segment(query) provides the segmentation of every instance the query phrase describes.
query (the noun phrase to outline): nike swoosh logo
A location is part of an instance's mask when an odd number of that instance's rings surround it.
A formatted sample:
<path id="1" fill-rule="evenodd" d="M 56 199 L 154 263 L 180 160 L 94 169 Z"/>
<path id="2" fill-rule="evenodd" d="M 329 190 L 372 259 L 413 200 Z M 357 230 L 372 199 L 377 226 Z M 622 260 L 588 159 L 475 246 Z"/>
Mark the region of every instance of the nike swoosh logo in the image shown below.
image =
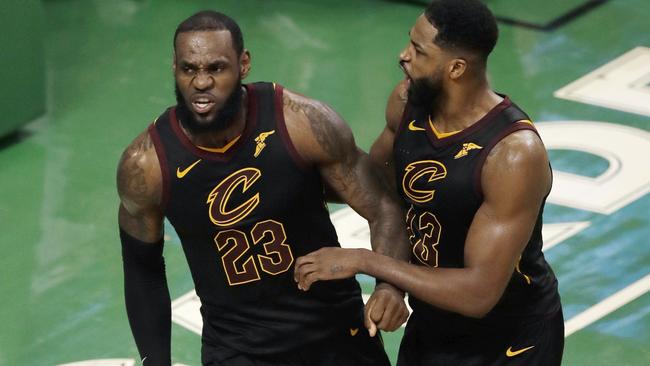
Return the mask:
<path id="1" fill-rule="evenodd" d="M 177 178 L 181 179 L 182 178 L 195 166 L 203 159 L 200 159 L 198 160 L 186 168 L 182 170 L 180 170 L 180 167 L 177 167 L 177 171 L 176 174 Z"/>
<path id="2" fill-rule="evenodd" d="M 350 335 L 352 336 L 356 336 L 359 330 L 359 328 L 350 328 L 349 331 L 350 331 Z"/>
<path id="3" fill-rule="evenodd" d="M 408 125 L 408 129 L 411 131 L 425 131 L 425 129 L 420 127 L 416 126 L 415 125 L 416 120 L 412 120 Z"/>
<path id="4" fill-rule="evenodd" d="M 525 352 L 535 347 L 536 346 L 530 346 L 528 347 L 514 351 L 513 352 L 512 347 L 509 347 L 506 352 L 506 356 L 509 357 L 513 357 Z"/>

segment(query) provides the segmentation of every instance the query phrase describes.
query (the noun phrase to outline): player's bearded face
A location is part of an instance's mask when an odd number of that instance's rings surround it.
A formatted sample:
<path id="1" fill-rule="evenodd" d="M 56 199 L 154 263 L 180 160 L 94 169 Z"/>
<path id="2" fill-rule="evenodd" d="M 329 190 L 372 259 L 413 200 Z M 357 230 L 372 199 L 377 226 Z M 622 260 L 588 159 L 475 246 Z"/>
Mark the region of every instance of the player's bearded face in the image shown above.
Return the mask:
<path id="1" fill-rule="evenodd" d="M 425 77 L 414 79 L 410 83 L 408 91 L 408 102 L 417 107 L 434 108 L 439 104 L 439 102 L 443 95 L 442 75 L 441 72 L 437 72 L 431 77 Z"/>
<path id="2" fill-rule="evenodd" d="M 228 127 L 233 123 L 241 105 L 243 91 L 242 90 L 241 77 L 240 75 L 232 91 L 226 99 L 222 107 L 217 112 L 211 120 L 199 122 L 194 116 L 192 112 L 188 106 L 189 102 L 183 97 L 177 82 L 175 84 L 175 92 L 177 103 L 177 108 L 176 112 L 184 127 L 188 129 L 191 133 L 201 133 L 222 131 Z"/>

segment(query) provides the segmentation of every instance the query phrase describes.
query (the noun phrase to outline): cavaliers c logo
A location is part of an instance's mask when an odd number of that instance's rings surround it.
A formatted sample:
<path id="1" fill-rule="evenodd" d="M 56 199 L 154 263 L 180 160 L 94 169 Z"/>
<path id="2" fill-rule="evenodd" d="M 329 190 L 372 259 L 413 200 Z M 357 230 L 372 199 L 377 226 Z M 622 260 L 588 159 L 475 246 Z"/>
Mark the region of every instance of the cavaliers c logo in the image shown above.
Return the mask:
<path id="1" fill-rule="evenodd" d="M 405 194 L 413 201 L 419 203 L 424 203 L 429 201 L 434 197 L 435 190 L 430 188 L 429 182 L 445 178 L 447 174 L 446 167 L 440 162 L 433 160 L 426 160 L 413 162 L 406 166 L 402 181 L 402 187 Z"/>
<path id="2" fill-rule="evenodd" d="M 243 168 L 231 174 L 223 180 L 210 192 L 207 202 L 209 205 L 209 216 L 212 222 L 218 226 L 229 226 L 241 220 L 253 211 L 260 201 L 259 192 L 245 202 L 238 206 L 229 210 L 227 206 L 230 196 L 241 185 L 240 192 L 245 193 L 261 176 L 260 170 L 253 168 Z"/>

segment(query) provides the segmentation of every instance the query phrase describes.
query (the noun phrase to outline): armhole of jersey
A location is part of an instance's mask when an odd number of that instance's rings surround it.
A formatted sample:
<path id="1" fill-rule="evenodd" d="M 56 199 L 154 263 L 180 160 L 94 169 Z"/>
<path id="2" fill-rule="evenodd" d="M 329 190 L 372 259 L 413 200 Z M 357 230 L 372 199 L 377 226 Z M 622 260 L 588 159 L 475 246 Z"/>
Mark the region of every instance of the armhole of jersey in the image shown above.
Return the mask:
<path id="1" fill-rule="evenodd" d="M 479 157 L 473 173 L 474 185 L 474 192 L 477 198 L 484 200 L 481 181 L 481 175 L 483 166 L 491 150 L 505 137 L 515 132 L 522 130 L 530 130 L 539 136 L 539 133 L 531 122 L 527 120 L 515 121 L 510 127 L 508 127 L 491 140 L 489 144 L 484 148 L 483 148 Z"/>
<path id="2" fill-rule="evenodd" d="M 290 138 L 286 125 L 283 108 L 283 87 L 278 84 L 274 84 L 274 98 L 275 120 L 282 139 L 289 154 L 300 169 L 306 171 L 308 170 L 308 166 L 299 154 Z"/>
<path id="3" fill-rule="evenodd" d="M 164 148 L 159 134 L 156 127 L 155 123 L 153 123 L 148 127 L 148 132 L 153 142 L 156 153 L 161 171 L 162 179 L 162 187 L 161 208 L 162 212 L 166 211 L 169 195 L 170 182 L 169 181 L 169 173 L 168 164 Z"/>

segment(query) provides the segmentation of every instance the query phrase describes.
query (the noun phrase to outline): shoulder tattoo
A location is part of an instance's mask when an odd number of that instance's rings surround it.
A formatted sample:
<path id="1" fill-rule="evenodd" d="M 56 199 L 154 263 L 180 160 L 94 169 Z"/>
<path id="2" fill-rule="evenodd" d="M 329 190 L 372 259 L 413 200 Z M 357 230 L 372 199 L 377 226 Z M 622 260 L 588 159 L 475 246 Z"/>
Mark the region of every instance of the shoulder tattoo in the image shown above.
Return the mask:
<path id="1" fill-rule="evenodd" d="M 147 202 L 147 197 L 148 189 L 145 169 L 141 165 L 141 159 L 153 146 L 151 139 L 146 137 L 133 144 L 125 151 L 120 164 L 119 180 L 119 184 L 126 194 L 129 200 L 139 204 Z"/>

